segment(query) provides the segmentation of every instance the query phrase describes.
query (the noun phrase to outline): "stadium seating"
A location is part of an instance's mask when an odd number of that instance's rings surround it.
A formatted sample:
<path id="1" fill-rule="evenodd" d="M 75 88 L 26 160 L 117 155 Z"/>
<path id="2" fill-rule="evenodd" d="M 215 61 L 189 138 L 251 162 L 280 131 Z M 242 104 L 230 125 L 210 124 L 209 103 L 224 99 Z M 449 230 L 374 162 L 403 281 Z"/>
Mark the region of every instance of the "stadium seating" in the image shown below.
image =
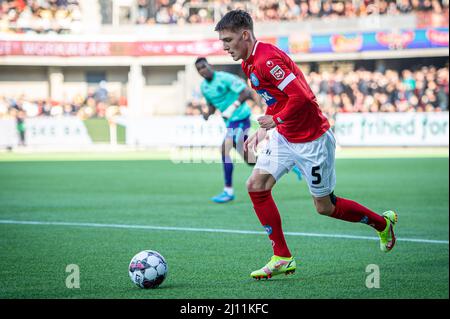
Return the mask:
<path id="1" fill-rule="evenodd" d="M 81 18 L 81 11 L 77 0 L 53 0 L 39 1 L 35 0 L 31 1 L 19 0 L 2 0 L 0 3 L 0 32 L 13 33 L 51 33 L 62 34 L 71 33 L 80 28 Z"/>
<path id="2" fill-rule="evenodd" d="M 441 68 L 437 68 L 433 66 L 424 66 L 416 70 L 404 69 L 400 71 L 388 69 L 383 72 L 360 69 L 343 72 L 339 70 L 335 72 L 312 72 L 306 73 L 307 79 L 317 97 L 322 110 L 332 118 L 336 113 L 343 112 L 425 112 L 448 111 L 449 93 L 449 83 L 448 66 Z M 107 95 L 105 99 L 99 98 L 98 91 L 92 91 L 86 96 L 76 96 L 73 100 L 67 101 L 36 100 L 30 99 L 25 96 L 0 96 L 0 118 L 10 116 L 17 110 L 25 110 L 28 116 L 52 116 L 77 115 L 83 119 L 94 117 L 103 117 L 113 114 L 122 114 L 126 112 L 127 101 L 125 97 L 112 94 Z M 185 115 L 200 115 L 200 110 L 204 105 L 204 101 L 197 93 L 197 97 L 190 100 L 186 108 Z M 260 106 L 254 105 L 253 110 L 254 114 L 260 114 L 264 111 Z"/>
<path id="3" fill-rule="evenodd" d="M 337 113 L 344 112 L 425 112 L 448 111 L 449 91 L 449 85 L 448 66 L 439 69 L 433 66 L 424 66 L 416 70 L 405 69 L 400 70 L 371 71 L 360 69 L 344 72 L 338 70 L 334 72 L 310 72 L 306 74 L 308 82 L 318 99 L 319 105 L 331 120 Z M 187 105 L 186 115 L 198 115 L 205 102 L 200 99 L 194 99 Z M 252 108 L 255 114 L 260 114 L 264 111 L 256 105 Z"/>
<path id="4" fill-rule="evenodd" d="M 448 1 L 426 0 L 406 0 L 394 1 L 384 0 L 380 1 L 366 0 L 346 1 L 314 0 L 297 0 L 237 1 L 189 1 L 179 0 L 175 1 L 161 0 L 154 1 L 138 0 L 139 17 L 135 22 L 139 24 L 150 23 L 174 24 L 197 23 L 211 23 L 219 18 L 227 11 L 233 9 L 244 9 L 250 12 L 256 21 L 289 21 L 302 20 L 314 18 L 329 19 L 357 17 L 362 17 L 372 15 L 397 15 L 415 12 L 432 12 L 440 14 L 448 10 Z"/>
<path id="5" fill-rule="evenodd" d="M 358 17 L 377 16 L 395 16 L 407 14 L 415 14 L 421 25 L 443 26 L 448 25 L 448 0 L 383 0 L 379 1 L 369 0 L 340 1 L 320 0 L 302 0 L 230 1 L 224 0 L 218 1 L 154 0 L 140 0 L 134 1 L 127 7 L 114 6 L 114 0 L 99 0 L 98 20 L 105 24 L 112 24 L 115 16 L 124 16 L 127 22 L 142 25 L 147 24 L 152 25 L 157 24 L 166 25 L 175 24 L 179 25 L 213 23 L 229 10 L 238 8 L 250 11 L 256 22 L 279 21 L 304 21 L 317 19 L 334 21 Z M 51 33 L 62 34 L 82 32 L 82 14 L 93 13 L 90 11 L 83 12 L 79 0 L 45 0 L 41 1 L 9 0 L 0 0 L 0 32 L 15 33 Z M 125 7 L 129 11 L 122 11 Z"/>

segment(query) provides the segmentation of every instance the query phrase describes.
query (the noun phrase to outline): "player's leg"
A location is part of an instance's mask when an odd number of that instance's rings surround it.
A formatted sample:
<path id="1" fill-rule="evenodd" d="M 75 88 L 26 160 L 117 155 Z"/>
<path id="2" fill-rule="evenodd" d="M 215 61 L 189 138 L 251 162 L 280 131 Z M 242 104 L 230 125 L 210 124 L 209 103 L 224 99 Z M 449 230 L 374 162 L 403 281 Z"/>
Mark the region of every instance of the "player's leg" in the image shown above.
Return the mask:
<path id="1" fill-rule="evenodd" d="M 381 216 L 364 206 L 354 201 L 340 197 L 335 196 L 333 192 L 336 184 L 335 167 L 335 139 L 330 130 L 320 138 L 304 145 L 296 146 L 303 149 L 299 153 L 301 157 L 298 162 L 303 168 L 308 185 L 313 198 L 316 209 L 319 214 L 350 222 L 359 222 L 367 224 L 375 229 L 380 236 L 381 242 L 381 249 L 384 251 L 390 251 L 395 243 L 395 237 L 393 234 L 393 227 L 397 220 L 396 214 L 392 212 L 386 212 Z"/>
<path id="2" fill-rule="evenodd" d="M 302 174 L 301 169 L 297 166 L 296 165 L 292 168 L 292 172 L 296 175 L 298 180 L 301 181 L 302 179 Z"/>
<path id="3" fill-rule="evenodd" d="M 225 203 L 234 200 L 235 198 L 232 180 L 233 172 L 234 167 L 232 159 L 230 155 L 231 148 L 233 147 L 233 138 L 227 133 L 221 148 L 221 154 L 223 167 L 224 181 L 224 190 L 220 194 L 210 199 L 217 203 Z"/>
<path id="4" fill-rule="evenodd" d="M 316 209 L 319 214 L 350 222 L 360 222 L 368 225 L 379 231 L 383 231 L 386 227 L 386 222 L 384 218 L 366 207 L 354 201 L 340 197 L 335 196 L 333 192 L 327 196 L 321 197 L 313 197 Z"/>
<path id="5" fill-rule="evenodd" d="M 249 135 L 249 132 L 251 125 L 250 119 L 249 118 L 243 122 L 236 131 L 236 133 L 234 136 L 234 146 L 236 150 L 241 156 L 248 165 L 253 166 L 255 165 L 257 160 L 256 155 L 252 152 L 244 152 L 243 147 L 244 142 L 245 142 Z M 301 181 L 302 179 L 302 173 L 300 167 L 294 166 L 291 171 L 295 174 L 298 180 Z M 269 140 L 269 134 L 265 137 Z"/>
<path id="6" fill-rule="evenodd" d="M 320 214 L 334 218 L 350 222 L 358 222 L 367 224 L 376 230 L 380 238 L 380 249 L 385 252 L 392 250 L 396 240 L 394 232 L 394 227 L 398 219 L 397 214 L 392 211 L 386 211 L 381 216 L 362 205 L 354 201 L 340 197 L 335 196 L 333 192 L 329 196 L 321 197 L 313 197 L 317 212 Z"/>
<path id="7" fill-rule="evenodd" d="M 245 118 L 247 119 L 242 120 L 234 130 L 233 139 L 233 146 L 237 152 L 244 160 L 248 165 L 253 166 L 256 164 L 256 155 L 252 152 L 245 152 L 243 147 L 244 143 L 247 139 L 249 137 L 249 133 L 251 125 L 250 118 Z"/>
<path id="8" fill-rule="evenodd" d="M 285 257 L 291 257 L 291 254 L 286 243 L 282 229 L 280 214 L 272 196 L 272 189 L 276 182 L 275 178 L 271 174 L 264 170 L 255 168 L 252 173 L 247 182 L 247 190 L 252 201 L 255 212 L 261 224 L 267 232 L 272 244 L 274 255 Z"/>
<path id="9" fill-rule="evenodd" d="M 295 174 L 298 180 L 301 181 L 302 179 L 302 175 L 301 168 L 295 165 L 292 169 L 291 171 Z M 270 139 L 270 137 L 274 131 L 275 130 L 272 130 L 268 132 L 265 138 L 263 143 L 268 143 L 268 142 Z"/>
<path id="10" fill-rule="evenodd" d="M 295 260 L 288 248 L 282 228 L 281 218 L 277 207 L 272 196 L 272 189 L 276 182 L 293 167 L 293 162 L 287 149 L 280 146 L 276 140 L 271 140 L 262 153 L 258 158 L 256 165 L 252 173 L 247 182 L 247 190 L 252 201 L 255 212 L 259 220 L 266 231 L 271 241 L 274 254 L 268 263 L 262 268 L 251 273 L 251 276 L 256 279 L 267 278 L 283 273 L 287 274 L 295 272 L 296 267 Z"/>

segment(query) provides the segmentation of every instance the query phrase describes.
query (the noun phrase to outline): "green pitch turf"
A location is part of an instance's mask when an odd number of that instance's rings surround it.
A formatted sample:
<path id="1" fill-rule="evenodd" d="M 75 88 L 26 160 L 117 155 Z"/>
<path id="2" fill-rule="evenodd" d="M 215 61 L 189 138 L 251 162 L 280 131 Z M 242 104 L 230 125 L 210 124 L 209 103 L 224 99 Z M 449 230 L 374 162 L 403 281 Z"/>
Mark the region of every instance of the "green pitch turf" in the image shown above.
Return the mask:
<path id="1" fill-rule="evenodd" d="M 338 159 L 336 195 L 354 199 L 378 212 L 394 208 L 399 214 L 397 233 L 399 240 L 393 252 L 387 254 L 380 252 L 377 241 L 363 238 L 354 239 L 338 237 L 344 235 L 375 237 L 376 233 L 366 225 L 349 223 L 318 215 L 314 210 L 305 182 L 298 182 L 294 174 L 286 175 L 275 188 L 274 195 L 280 210 L 289 245 L 298 262 L 297 272 L 292 276 L 280 276 L 267 281 L 255 281 L 249 277 L 250 272 L 264 265 L 271 256 L 271 245 L 257 219 L 245 189 L 245 181 L 252 170 L 243 164 L 236 164 L 235 172 L 236 201 L 218 206 L 208 200 L 222 189 L 221 164 L 174 164 L 170 161 L 148 160 L 52 160 L 38 156 L 32 160 L 9 160 L 0 162 L 0 298 L 148 298 L 152 299 L 181 298 L 405 298 L 449 298 L 449 254 L 449 220 L 448 158 Z M 128 276 L 128 264 L 133 255 L 144 249 L 157 250 L 167 258 L 170 273 L 162 286 L 154 290 L 142 290 L 133 285 Z M 66 266 L 77 264 L 80 270 L 80 288 L 66 288 Z M 369 265 L 378 265 L 380 288 L 366 288 L 366 281 L 372 273 L 365 271 Z M 123 225 L 178 227 L 172 230 L 134 229 Z M 34 224 L 19 224 L 18 221 L 53 222 L 70 223 L 66 225 Z M 305 236 L 298 233 L 314 233 L 318 236 Z M 434 239 L 438 242 L 421 242 Z M 339 235 L 334 238 L 325 235 Z"/>

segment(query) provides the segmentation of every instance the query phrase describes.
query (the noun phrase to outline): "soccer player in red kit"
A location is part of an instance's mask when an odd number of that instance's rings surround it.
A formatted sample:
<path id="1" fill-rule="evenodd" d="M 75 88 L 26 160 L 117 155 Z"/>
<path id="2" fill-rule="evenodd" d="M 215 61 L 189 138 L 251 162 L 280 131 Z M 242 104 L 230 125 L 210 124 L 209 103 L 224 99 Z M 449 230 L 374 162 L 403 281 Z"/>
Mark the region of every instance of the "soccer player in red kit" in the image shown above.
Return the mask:
<path id="1" fill-rule="evenodd" d="M 246 11 L 234 10 L 227 13 L 218 23 L 215 28 L 225 49 L 235 61 L 242 60 L 242 69 L 250 80 L 252 86 L 266 102 L 267 106 L 266 114 L 258 119 L 260 127 L 255 134 L 248 138 L 244 145 L 245 152 L 254 150 L 270 129 L 276 128 L 268 144 L 259 157 L 252 173 L 247 182 L 247 189 L 257 216 L 272 242 L 274 255 L 264 267 L 251 273 L 251 277 L 258 279 L 267 278 L 284 273 L 289 274 L 295 272 L 296 262 L 288 247 L 283 233 L 280 216 L 276 205 L 272 197 L 271 191 L 276 182 L 295 165 L 299 166 L 307 183 L 317 211 L 319 214 L 351 222 L 362 222 L 374 228 L 380 237 L 380 249 L 388 253 L 395 245 L 394 227 L 398 218 L 395 212 L 387 211 L 380 215 L 353 201 L 334 195 L 336 179 L 335 172 L 335 152 L 336 142 L 327 120 L 319 108 L 316 98 L 296 64 L 282 51 L 274 45 L 257 41 L 254 35 L 252 18 Z"/>

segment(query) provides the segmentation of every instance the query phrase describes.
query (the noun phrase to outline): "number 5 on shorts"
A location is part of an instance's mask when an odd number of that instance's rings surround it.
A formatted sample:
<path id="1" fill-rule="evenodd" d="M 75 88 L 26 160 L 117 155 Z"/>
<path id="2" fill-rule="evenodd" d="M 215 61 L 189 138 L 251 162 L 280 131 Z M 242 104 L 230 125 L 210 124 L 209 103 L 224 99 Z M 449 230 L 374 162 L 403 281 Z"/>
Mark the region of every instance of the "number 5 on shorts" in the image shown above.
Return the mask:
<path id="1" fill-rule="evenodd" d="M 316 178 L 316 179 L 312 181 L 312 183 L 313 185 L 317 185 L 321 183 L 321 176 L 319 172 L 318 171 L 320 170 L 320 166 L 315 166 L 313 167 L 312 168 L 312 176 Z"/>

